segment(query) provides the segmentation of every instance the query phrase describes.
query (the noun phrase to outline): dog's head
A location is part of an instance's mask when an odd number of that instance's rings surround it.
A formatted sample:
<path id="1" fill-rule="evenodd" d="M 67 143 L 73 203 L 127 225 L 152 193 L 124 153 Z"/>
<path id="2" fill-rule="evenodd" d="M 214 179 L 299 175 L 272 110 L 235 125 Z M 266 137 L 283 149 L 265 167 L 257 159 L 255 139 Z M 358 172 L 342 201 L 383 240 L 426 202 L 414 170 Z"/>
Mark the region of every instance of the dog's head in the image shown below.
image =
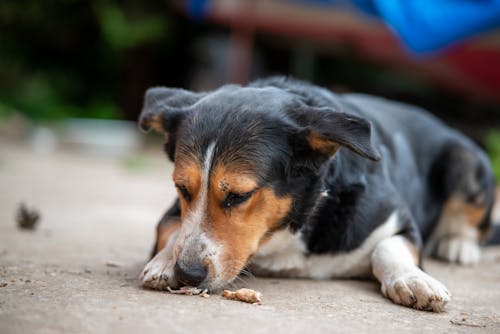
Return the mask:
<path id="1" fill-rule="evenodd" d="M 185 284 L 217 289 L 230 282 L 238 275 L 258 248 L 268 240 L 274 231 L 287 225 L 290 218 L 297 209 L 298 199 L 306 189 L 310 189 L 318 175 L 321 164 L 335 154 L 342 146 L 375 161 L 377 156 L 370 144 L 370 123 L 357 117 L 325 108 L 314 108 L 306 105 L 298 96 L 274 87 L 256 88 L 229 85 L 210 93 L 195 93 L 181 89 L 153 88 L 147 91 L 143 110 L 139 122 L 142 129 L 146 131 L 152 128 L 166 135 L 166 152 L 175 165 L 173 177 L 178 193 L 181 207 L 181 228 L 174 246 L 174 257 L 177 261 L 176 270 L 177 280 Z"/>

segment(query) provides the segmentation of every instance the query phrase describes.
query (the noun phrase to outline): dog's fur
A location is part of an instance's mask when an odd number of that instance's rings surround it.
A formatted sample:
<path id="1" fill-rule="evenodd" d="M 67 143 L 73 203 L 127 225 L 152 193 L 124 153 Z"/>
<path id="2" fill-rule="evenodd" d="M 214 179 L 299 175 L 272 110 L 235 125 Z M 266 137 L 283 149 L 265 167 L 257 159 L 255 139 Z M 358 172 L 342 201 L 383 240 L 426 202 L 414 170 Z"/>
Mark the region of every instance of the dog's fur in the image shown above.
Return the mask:
<path id="1" fill-rule="evenodd" d="M 396 303 L 420 309 L 442 311 L 450 295 L 443 285 L 420 269 L 423 251 L 448 261 L 469 265 L 479 261 L 479 244 L 490 226 L 490 214 L 494 200 L 494 181 L 487 157 L 475 144 L 425 111 L 411 106 L 366 95 L 337 94 L 297 80 L 277 77 L 253 82 L 246 87 L 228 85 L 209 93 L 195 93 L 181 89 L 151 88 L 146 94 L 140 125 L 143 130 L 154 129 L 166 135 L 166 152 L 175 165 L 173 177 L 180 196 L 159 222 L 153 257 L 141 275 L 144 286 L 159 289 L 189 285 L 216 290 L 233 281 L 245 267 L 257 274 L 325 279 L 335 277 L 365 277 L 373 274 L 381 283 L 382 293 Z"/>

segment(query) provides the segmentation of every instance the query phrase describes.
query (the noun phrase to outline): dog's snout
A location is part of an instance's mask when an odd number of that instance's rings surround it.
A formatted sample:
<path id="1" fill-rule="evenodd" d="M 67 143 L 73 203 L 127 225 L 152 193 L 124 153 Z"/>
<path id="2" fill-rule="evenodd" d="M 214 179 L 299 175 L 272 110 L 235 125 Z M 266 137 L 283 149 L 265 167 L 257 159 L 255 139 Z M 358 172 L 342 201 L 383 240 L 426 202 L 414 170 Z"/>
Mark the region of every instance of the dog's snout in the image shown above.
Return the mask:
<path id="1" fill-rule="evenodd" d="M 175 276 L 178 281 L 179 282 L 184 285 L 191 286 L 198 286 L 206 277 L 208 273 L 207 267 L 202 264 L 192 264 L 186 265 L 181 262 L 177 262 L 175 266 Z"/>

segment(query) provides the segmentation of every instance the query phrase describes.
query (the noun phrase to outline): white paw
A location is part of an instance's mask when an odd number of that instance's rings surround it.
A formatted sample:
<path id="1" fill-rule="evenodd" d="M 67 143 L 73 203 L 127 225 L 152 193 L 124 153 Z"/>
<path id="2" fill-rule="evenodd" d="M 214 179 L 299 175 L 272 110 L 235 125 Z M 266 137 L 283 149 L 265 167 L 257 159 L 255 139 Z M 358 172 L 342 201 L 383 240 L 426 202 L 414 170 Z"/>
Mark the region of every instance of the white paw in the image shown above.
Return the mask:
<path id="1" fill-rule="evenodd" d="M 437 256 L 442 259 L 451 262 L 457 262 L 463 265 L 470 265 L 477 264 L 480 259 L 480 248 L 476 241 L 461 237 L 453 237 L 451 238 L 444 238 L 439 241 L 436 251 Z"/>
<path id="2" fill-rule="evenodd" d="M 169 254 L 162 250 L 146 265 L 140 276 L 140 280 L 142 281 L 142 286 L 150 288 L 160 290 L 166 290 L 166 288 L 173 285 L 173 279 L 175 262 Z"/>
<path id="3" fill-rule="evenodd" d="M 444 312 L 446 303 L 450 300 L 450 294 L 444 285 L 419 269 L 417 268 L 405 274 L 393 276 L 395 278 L 382 283 L 382 291 L 383 295 L 389 298 L 395 303 L 421 310 L 425 310 L 437 312 Z"/>

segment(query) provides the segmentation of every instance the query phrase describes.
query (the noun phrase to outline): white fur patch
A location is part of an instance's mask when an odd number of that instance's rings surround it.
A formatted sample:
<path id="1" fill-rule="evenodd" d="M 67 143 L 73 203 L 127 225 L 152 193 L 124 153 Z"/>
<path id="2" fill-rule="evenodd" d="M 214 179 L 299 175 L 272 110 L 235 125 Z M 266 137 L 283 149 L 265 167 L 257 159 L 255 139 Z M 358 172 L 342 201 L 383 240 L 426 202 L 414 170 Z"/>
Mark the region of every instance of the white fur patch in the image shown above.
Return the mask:
<path id="1" fill-rule="evenodd" d="M 301 239 L 301 233 L 292 234 L 289 230 L 281 230 L 274 233 L 270 240 L 269 240 L 262 246 L 258 250 L 251 260 L 252 264 L 257 266 L 262 269 L 269 270 L 275 273 L 303 268 L 305 259 L 304 258 L 305 245 Z"/>
<path id="2" fill-rule="evenodd" d="M 286 276 L 290 275 L 294 276 L 321 279 L 326 279 L 336 277 L 344 277 L 363 276 L 370 273 L 370 263 L 371 253 L 378 243 L 382 240 L 390 237 L 396 233 L 398 228 L 398 219 L 397 212 L 393 212 L 390 216 L 384 223 L 371 233 L 361 246 L 347 253 L 318 255 L 314 255 L 304 256 L 305 246 L 301 238 L 301 233 L 293 234 L 287 230 L 276 232 L 270 240 L 259 249 L 252 259 L 252 264 L 263 270 L 274 272 L 278 274 L 281 272 Z"/>
<path id="3" fill-rule="evenodd" d="M 481 251 L 477 241 L 461 236 L 457 237 L 441 238 L 438 244 L 436 249 L 436 253 L 439 258 L 444 259 L 451 262 L 455 262 L 459 263 L 463 265 L 473 265 L 478 263 L 481 255 Z"/>
<path id="4" fill-rule="evenodd" d="M 179 231 L 173 232 L 163 249 L 157 253 L 153 259 L 151 259 L 142 272 L 140 278 L 144 286 L 155 289 L 163 290 L 173 283 L 172 281 L 174 274 L 174 268 L 176 260 L 173 255 L 173 250 Z"/>

